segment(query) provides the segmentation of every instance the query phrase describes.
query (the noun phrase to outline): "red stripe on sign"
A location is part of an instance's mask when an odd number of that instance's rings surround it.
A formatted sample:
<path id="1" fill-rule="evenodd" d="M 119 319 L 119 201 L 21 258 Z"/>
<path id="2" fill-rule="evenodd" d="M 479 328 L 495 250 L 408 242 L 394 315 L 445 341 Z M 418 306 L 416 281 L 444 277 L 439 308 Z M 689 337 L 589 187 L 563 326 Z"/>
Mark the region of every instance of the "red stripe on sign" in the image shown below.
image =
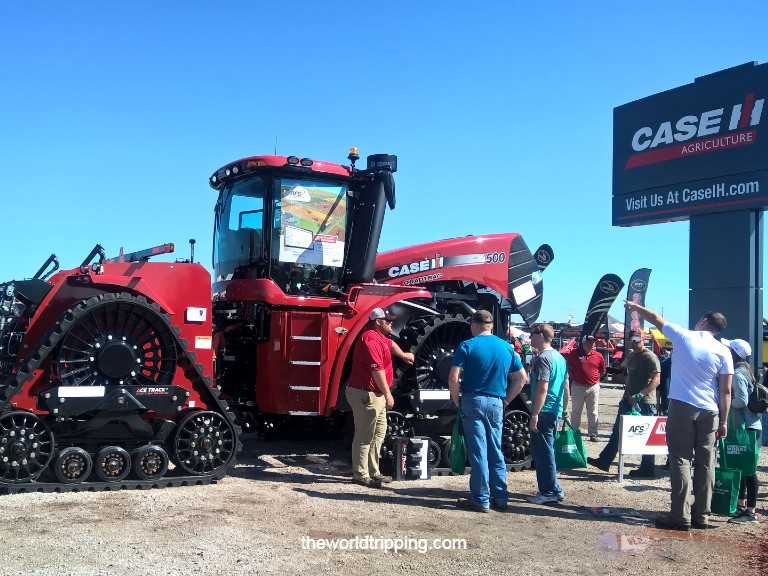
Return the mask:
<path id="1" fill-rule="evenodd" d="M 742 110 L 738 128 L 746 128 L 750 120 L 751 114 L 754 107 L 755 96 L 754 92 L 746 95 L 744 105 L 742 106 Z"/>
<path id="2" fill-rule="evenodd" d="M 750 145 L 756 143 L 757 129 L 737 132 L 722 136 L 700 140 L 633 155 L 626 161 L 625 170 L 647 165 L 726 149 Z"/>
<path id="3" fill-rule="evenodd" d="M 667 417 L 659 417 L 650 434 L 646 443 L 647 446 L 667 446 L 666 437 L 666 427 Z"/>

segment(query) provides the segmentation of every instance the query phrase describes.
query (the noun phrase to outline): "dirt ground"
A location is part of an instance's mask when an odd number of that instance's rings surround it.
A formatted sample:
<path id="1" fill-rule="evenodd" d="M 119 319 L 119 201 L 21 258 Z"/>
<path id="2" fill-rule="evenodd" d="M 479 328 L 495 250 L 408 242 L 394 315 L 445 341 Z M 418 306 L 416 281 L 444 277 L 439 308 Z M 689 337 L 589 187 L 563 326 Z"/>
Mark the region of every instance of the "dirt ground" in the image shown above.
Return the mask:
<path id="1" fill-rule="evenodd" d="M 216 485 L 144 491 L 0 496 L 0 513 L 3 518 L 0 575 L 199 575 L 281 573 L 302 574 L 394 574 L 398 573 L 603 575 L 607 573 L 685 575 L 709 572 L 720 575 L 766 574 L 757 556 L 766 552 L 765 523 L 751 527 L 728 525 L 723 518 L 713 517 L 717 530 L 671 533 L 651 528 L 653 516 L 669 509 L 669 479 L 661 465 L 659 480 L 618 482 L 615 464 L 610 474 L 587 468 L 559 473 L 567 498 L 557 506 L 529 505 L 524 498 L 536 491 L 534 471 L 509 473 L 510 511 L 482 514 L 456 509 L 455 500 L 466 495 L 468 477 L 441 476 L 422 481 L 396 482 L 378 491 L 350 484 L 348 461 L 334 444 L 322 442 L 264 442 L 247 435 L 236 472 Z M 601 393 L 601 443 L 587 443 L 588 454 L 596 456 L 606 440 L 615 416 L 620 391 L 608 386 Z M 767 458 L 763 453 L 759 474 L 765 479 Z M 396 545 L 410 549 L 384 551 L 383 547 Z M 337 549 L 318 549 L 327 543 L 336 545 Z M 759 510 L 767 491 L 761 487 Z M 628 457 L 632 468 L 640 457 Z"/>

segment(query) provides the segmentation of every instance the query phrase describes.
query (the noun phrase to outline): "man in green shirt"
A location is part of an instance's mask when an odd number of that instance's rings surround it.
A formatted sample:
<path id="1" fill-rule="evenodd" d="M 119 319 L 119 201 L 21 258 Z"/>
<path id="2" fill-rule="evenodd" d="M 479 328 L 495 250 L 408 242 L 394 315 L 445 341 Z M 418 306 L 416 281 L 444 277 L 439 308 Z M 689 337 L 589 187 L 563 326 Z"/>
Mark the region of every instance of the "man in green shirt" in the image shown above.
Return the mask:
<path id="1" fill-rule="evenodd" d="M 588 458 L 589 464 L 607 472 L 618 453 L 618 448 L 621 416 L 628 413 L 633 406 L 644 416 L 653 416 L 657 415 L 656 404 L 656 389 L 660 382 L 660 364 L 656 355 L 644 346 L 642 331 L 632 329 L 629 334 L 629 353 L 626 357 L 624 363 L 627 373 L 625 392 L 619 404 L 616 420 L 610 439 L 600 454 L 598 458 Z M 640 467 L 627 473 L 628 478 L 655 478 L 655 455 L 643 455 Z"/>

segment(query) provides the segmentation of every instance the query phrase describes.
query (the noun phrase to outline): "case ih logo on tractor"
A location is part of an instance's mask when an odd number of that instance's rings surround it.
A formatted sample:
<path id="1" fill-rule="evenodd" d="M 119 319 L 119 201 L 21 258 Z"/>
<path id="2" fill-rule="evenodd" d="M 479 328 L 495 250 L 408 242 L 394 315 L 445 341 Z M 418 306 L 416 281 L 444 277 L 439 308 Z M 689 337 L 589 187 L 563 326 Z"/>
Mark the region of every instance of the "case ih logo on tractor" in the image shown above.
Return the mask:
<path id="1" fill-rule="evenodd" d="M 386 206 L 395 209 L 395 155 L 369 155 L 365 169 L 356 168 L 357 149 L 351 149 L 347 166 L 291 156 L 254 156 L 228 164 L 211 175 L 210 184 L 217 194 L 213 249 L 214 278 L 193 258 L 173 263 L 151 261 L 152 256 L 173 252 L 173 244 L 109 258 L 98 244 L 79 266 L 61 271 L 53 254 L 31 279 L 0 283 L 0 492 L 46 491 L 156 487 L 207 483 L 224 477 L 235 464 L 242 429 L 277 435 L 298 430 L 337 434 L 351 418 L 343 397 L 354 345 L 374 307 L 386 308 L 398 315 L 392 333 L 403 350 L 414 352 L 414 365 L 396 366 L 393 390 L 396 406 L 388 415 L 388 436 L 382 449 L 383 465 L 394 466 L 394 437 L 430 436 L 430 466 L 447 463 L 450 428 L 455 414 L 446 382 L 454 350 L 470 333 L 466 318 L 478 307 L 493 312 L 498 333 L 503 335 L 513 314 L 531 323 L 539 313 L 543 293 L 542 264 L 535 261 L 522 237 L 513 233 L 447 240 L 376 254 Z M 530 465 L 527 404 L 522 397 L 505 413 L 503 451 L 509 467 L 517 469 Z"/>

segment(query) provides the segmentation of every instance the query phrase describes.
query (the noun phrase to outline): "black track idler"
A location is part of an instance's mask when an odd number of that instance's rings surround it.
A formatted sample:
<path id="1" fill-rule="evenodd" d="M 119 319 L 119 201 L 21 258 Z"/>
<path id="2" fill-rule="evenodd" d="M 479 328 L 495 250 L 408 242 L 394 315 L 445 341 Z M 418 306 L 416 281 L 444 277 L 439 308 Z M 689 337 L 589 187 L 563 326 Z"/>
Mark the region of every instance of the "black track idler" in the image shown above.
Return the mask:
<path id="1" fill-rule="evenodd" d="M 34 414 L 22 411 L 13 411 L 0 416 L 0 480 L 7 482 L 28 482 L 36 479 L 43 473 L 52 459 L 54 448 L 54 438 L 47 426 Z"/>

